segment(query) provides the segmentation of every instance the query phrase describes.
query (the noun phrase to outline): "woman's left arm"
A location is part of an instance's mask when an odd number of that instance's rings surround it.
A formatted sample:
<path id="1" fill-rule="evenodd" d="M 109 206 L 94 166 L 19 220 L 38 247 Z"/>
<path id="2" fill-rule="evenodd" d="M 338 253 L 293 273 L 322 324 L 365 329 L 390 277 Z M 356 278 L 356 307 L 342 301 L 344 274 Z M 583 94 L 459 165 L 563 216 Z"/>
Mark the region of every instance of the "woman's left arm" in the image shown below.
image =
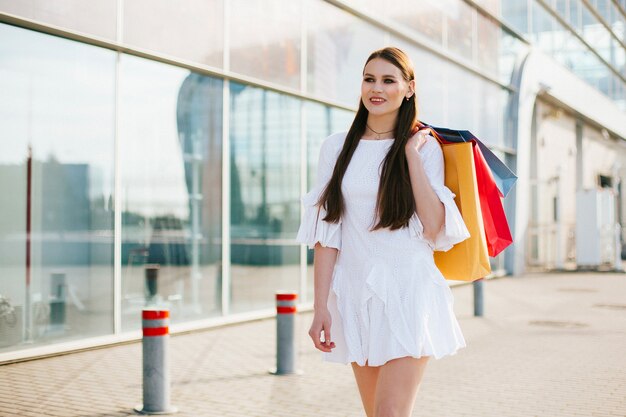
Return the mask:
<path id="1" fill-rule="evenodd" d="M 445 209 L 443 204 L 433 189 L 427 176 L 419 150 L 426 142 L 426 136 L 428 133 L 428 128 L 418 132 L 408 140 L 405 150 L 409 170 L 411 185 L 415 202 L 417 215 L 422 223 L 424 230 L 423 232 L 425 237 L 434 241 L 444 223 Z"/>

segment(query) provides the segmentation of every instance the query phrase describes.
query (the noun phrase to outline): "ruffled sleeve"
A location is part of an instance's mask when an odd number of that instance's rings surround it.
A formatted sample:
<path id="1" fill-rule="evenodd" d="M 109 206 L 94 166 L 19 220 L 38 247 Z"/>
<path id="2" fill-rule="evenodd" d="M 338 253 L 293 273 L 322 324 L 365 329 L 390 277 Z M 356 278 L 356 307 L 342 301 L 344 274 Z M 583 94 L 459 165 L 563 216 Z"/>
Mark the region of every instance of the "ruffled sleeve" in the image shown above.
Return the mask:
<path id="1" fill-rule="evenodd" d="M 424 169 L 431 185 L 437 195 L 444 206 L 445 213 L 443 226 L 434 241 L 427 239 L 423 234 L 423 226 L 417 214 L 413 214 L 409 221 L 409 228 L 411 235 L 416 238 L 423 239 L 428 243 L 434 251 L 448 251 L 456 244 L 470 237 L 470 234 L 464 222 L 461 214 L 454 200 L 455 194 L 448 188 L 444 184 L 444 164 L 443 153 L 439 144 L 435 138 L 429 135 L 427 143 L 421 148 L 420 153 L 422 156 Z"/>
<path id="2" fill-rule="evenodd" d="M 318 163 L 316 184 L 311 191 L 304 195 L 301 199 L 303 206 L 303 215 L 296 239 L 299 242 L 307 244 L 309 248 L 313 249 L 318 241 L 323 246 L 341 249 L 341 218 L 338 223 L 328 222 L 322 219 L 326 216 L 326 211 L 323 207 L 316 204 L 324 188 L 332 175 L 337 155 L 337 150 L 334 141 L 334 135 L 329 136 L 321 145 Z"/>
<path id="3" fill-rule="evenodd" d="M 326 210 L 321 206 L 315 205 L 322 190 L 315 188 L 301 198 L 304 208 L 304 215 L 297 236 L 296 241 L 307 244 L 309 248 L 313 249 L 318 241 L 323 246 L 341 249 L 341 220 L 337 223 L 328 222 L 323 220 L 326 215 Z"/>

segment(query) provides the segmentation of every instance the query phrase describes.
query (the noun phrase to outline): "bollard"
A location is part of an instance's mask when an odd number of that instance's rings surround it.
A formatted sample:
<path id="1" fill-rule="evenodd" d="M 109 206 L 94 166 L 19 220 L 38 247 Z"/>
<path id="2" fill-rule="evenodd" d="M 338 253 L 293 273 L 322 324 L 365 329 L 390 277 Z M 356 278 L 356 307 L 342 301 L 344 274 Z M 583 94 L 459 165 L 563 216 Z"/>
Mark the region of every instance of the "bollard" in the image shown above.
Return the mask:
<path id="1" fill-rule="evenodd" d="M 484 278 L 473 281 L 474 299 L 474 316 L 479 317 L 483 317 L 483 292 Z"/>
<path id="2" fill-rule="evenodd" d="M 168 350 L 169 336 L 169 309 L 144 308 L 142 312 L 143 334 L 142 348 L 143 352 L 143 403 L 133 409 L 140 414 L 175 414 L 178 410 L 170 405 L 170 387 Z"/>
<path id="3" fill-rule="evenodd" d="M 276 296 L 277 314 L 276 318 L 277 328 L 277 352 L 276 361 L 277 365 L 275 369 L 270 370 L 270 373 L 275 375 L 298 374 L 302 374 L 301 370 L 295 370 L 295 362 L 294 327 L 296 308 L 295 301 L 297 297 L 296 293 L 277 292 Z"/>

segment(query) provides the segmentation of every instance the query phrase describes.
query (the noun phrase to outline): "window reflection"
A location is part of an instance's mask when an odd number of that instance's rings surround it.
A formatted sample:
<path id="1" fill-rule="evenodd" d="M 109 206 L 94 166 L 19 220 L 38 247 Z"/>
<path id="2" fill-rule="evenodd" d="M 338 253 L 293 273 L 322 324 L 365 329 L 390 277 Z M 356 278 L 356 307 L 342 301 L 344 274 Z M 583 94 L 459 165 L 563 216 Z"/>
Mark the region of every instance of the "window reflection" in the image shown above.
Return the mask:
<path id="1" fill-rule="evenodd" d="M 474 41 L 473 36 L 473 16 L 476 12 L 476 10 L 461 0 L 446 2 L 447 7 L 445 11 L 447 34 L 447 48 L 451 51 L 465 58 L 471 62 L 473 59 L 473 45 Z"/>
<path id="2" fill-rule="evenodd" d="M 120 168 L 122 179 L 122 301 L 123 329 L 139 328 L 141 307 L 154 303 L 170 307 L 173 322 L 221 314 L 221 170 L 222 80 L 193 73 L 186 70 L 130 56 L 123 55 L 121 60 L 120 135 Z"/>
<path id="3" fill-rule="evenodd" d="M 401 0 L 385 4 L 385 8 L 390 9 L 391 18 L 422 35 L 437 45 L 443 45 L 443 32 L 444 12 L 449 6 L 449 2 L 437 0 L 429 0 L 421 1 L 417 6 L 413 0 Z"/>
<path id="4" fill-rule="evenodd" d="M 48 0 L 0 0 L 0 11 L 12 14 L 55 26 L 94 35 L 111 40 L 116 40 L 117 2 L 109 0 L 90 0 L 88 3 L 82 0 L 56 0 L 52 3 Z"/>
<path id="5" fill-rule="evenodd" d="M 258 78 L 296 89 L 300 87 L 300 64 L 301 1 L 261 0 L 230 0 L 230 29 L 229 37 L 230 47 L 230 62 L 232 71 Z"/>
<path id="6" fill-rule="evenodd" d="M 135 0 L 123 2 L 124 8 L 124 18 L 123 43 L 133 45 L 159 52 L 167 55 L 217 67 L 222 67 L 223 61 L 223 34 L 224 30 L 223 7 L 223 0 L 187 0 L 183 2 L 174 2 L 166 0 Z"/>
<path id="7" fill-rule="evenodd" d="M 2 151 L 0 155 L 0 204 L 3 214 L 0 218 L 0 273 L 5 279 L 0 280 L 0 350 L 12 350 L 59 341 L 111 333 L 113 329 L 113 207 L 114 91 L 115 53 L 110 51 L 6 25 L 0 25 L 0 71 L 0 124 L 3 130 Z"/>
<path id="8" fill-rule="evenodd" d="M 279 289 L 299 291 L 299 245 L 294 239 L 300 219 L 300 101 L 285 95 L 236 83 L 231 83 L 231 258 L 232 296 L 231 311 L 236 312 L 274 306 L 274 292 Z"/>
<path id="9" fill-rule="evenodd" d="M 305 3 L 308 8 L 304 14 L 307 19 L 308 35 L 308 75 L 307 86 L 309 92 L 325 99 L 338 101 L 347 105 L 356 107 L 360 95 L 361 77 L 365 61 L 372 51 L 385 46 L 385 33 L 369 24 L 358 19 L 352 15 L 320 0 L 307 0 Z"/>
<path id="10" fill-rule="evenodd" d="M 501 72 L 499 67 L 500 61 L 500 54 L 504 52 L 500 46 L 502 40 L 506 35 L 502 33 L 499 23 L 495 22 L 481 14 L 477 12 L 477 43 L 478 63 L 479 67 L 488 73 L 495 76 L 499 76 Z M 510 77 L 506 79 L 508 83 Z"/>

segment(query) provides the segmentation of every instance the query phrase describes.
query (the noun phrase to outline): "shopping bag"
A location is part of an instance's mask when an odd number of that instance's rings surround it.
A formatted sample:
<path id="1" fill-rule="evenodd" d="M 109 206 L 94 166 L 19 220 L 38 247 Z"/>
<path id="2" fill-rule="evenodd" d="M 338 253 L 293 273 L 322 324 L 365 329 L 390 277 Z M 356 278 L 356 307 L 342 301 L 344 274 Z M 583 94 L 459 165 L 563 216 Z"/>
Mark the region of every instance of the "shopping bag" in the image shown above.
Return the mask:
<path id="1" fill-rule="evenodd" d="M 429 127 L 436 131 L 442 140 L 451 143 L 468 142 L 475 141 L 479 146 L 484 158 L 492 173 L 495 182 L 501 196 L 505 197 L 516 182 L 517 177 L 490 149 L 481 141 L 468 130 L 457 130 L 440 127 L 436 127 L 424 122 L 419 122 L 421 126 Z"/>
<path id="2" fill-rule="evenodd" d="M 507 222 L 501 197 L 491 172 L 483 155 L 479 146 L 473 146 L 473 152 L 477 182 L 486 239 L 489 256 L 494 257 L 500 253 L 513 242 L 510 230 Z"/>
<path id="3" fill-rule="evenodd" d="M 491 272 L 481 211 L 480 200 L 473 157 L 472 143 L 444 143 L 440 140 L 444 156 L 445 170 L 444 184 L 455 194 L 455 202 L 470 233 L 469 238 L 455 245 L 447 252 L 439 251 L 434 252 L 434 259 L 437 266 L 446 279 L 469 281 L 473 281 L 484 277 Z M 433 132 L 434 137 L 437 133 Z"/>
<path id="4" fill-rule="evenodd" d="M 513 242 L 501 198 L 503 193 L 498 189 L 493 172 L 490 168 L 482 151 L 481 142 L 468 131 L 459 131 L 450 129 L 434 127 L 422 122 L 420 128 L 428 127 L 441 143 L 471 143 L 476 145 L 472 148 L 480 199 L 483 222 L 489 257 L 495 257 Z"/>

